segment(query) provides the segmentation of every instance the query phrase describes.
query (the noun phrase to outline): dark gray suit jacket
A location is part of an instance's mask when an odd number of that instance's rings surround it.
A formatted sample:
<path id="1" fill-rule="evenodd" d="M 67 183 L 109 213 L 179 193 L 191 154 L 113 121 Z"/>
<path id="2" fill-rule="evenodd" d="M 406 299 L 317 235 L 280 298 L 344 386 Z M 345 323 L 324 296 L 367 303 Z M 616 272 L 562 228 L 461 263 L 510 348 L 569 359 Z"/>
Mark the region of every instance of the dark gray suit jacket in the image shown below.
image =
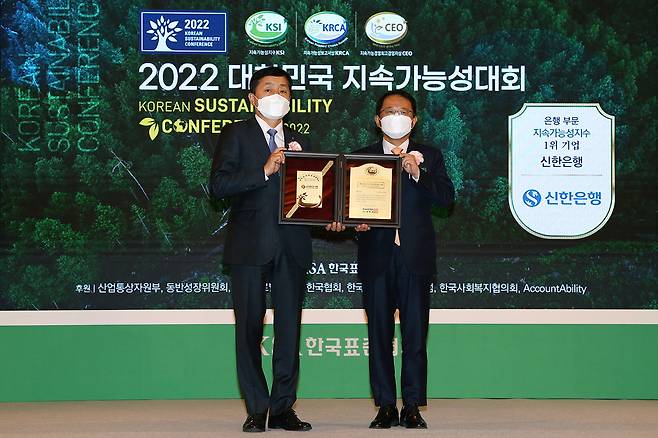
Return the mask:
<path id="1" fill-rule="evenodd" d="M 403 170 L 401 188 L 401 222 L 399 231 L 403 261 L 411 273 L 421 275 L 432 275 L 436 269 L 436 252 L 435 233 L 431 218 L 431 206 L 449 207 L 454 202 L 454 186 L 447 174 L 442 153 L 439 149 L 416 143 L 411 140 L 407 152 L 418 151 L 423 154 L 424 161 L 420 166 L 420 176 L 417 183 Z M 372 227 L 369 231 L 358 233 L 358 268 L 360 276 L 378 273 L 388 268 L 395 238 L 395 229 Z M 354 153 L 384 154 L 381 141 Z"/>
<path id="2" fill-rule="evenodd" d="M 278 225 L 278 214 L 280 179 L 278 173 L 273 175 L 266 182 L 263 167 L 270 154 L 268 145 L 258 122 L 252 118 L 225 126 L 221 131 L 213 160 L 210 179 L 210 193 L 218 199 L 230 198 L 231 209 L 224 252 L 224 262 L 228 264 L 249 265 L 264 265 L 272 260 L 277 245 L 281 245 L 284 251 L 292 256 L 297 263 L 306 270 L 310 267 L 312 256 L 310 233 L 309 227 L 296 225 Z M 292 141 L 297 141 L 304 151 L 308 151 L 308 144 L 304 137 L 284 126 L 284 137 L 286 146 Z"/>

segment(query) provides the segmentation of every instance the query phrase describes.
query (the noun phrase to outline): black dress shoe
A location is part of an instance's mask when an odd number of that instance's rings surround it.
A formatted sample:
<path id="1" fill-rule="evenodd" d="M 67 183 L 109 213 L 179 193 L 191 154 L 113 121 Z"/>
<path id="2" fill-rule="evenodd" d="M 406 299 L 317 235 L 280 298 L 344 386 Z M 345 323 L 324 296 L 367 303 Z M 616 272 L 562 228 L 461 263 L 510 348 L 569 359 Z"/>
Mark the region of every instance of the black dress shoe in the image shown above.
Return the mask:
<path id="1" fill-rule="evenodd" d="M 276 415 L 270 415 L 268 427 L 271 429 L 282 429 L 290 431 L 307 431 L 313 429 L 310 423 L 300 420 L 293 409 L 290 409 L 283 413 Z"/>
<path id="2" fill-rule="evenodd" d="M 394 404 L 380 407 L 380 408 L 376 417 L 370 424 L 369 428 L 376 429 L 388 429 L 394 426 L 399 426 L 399 417 L 397 408 Z"/>
<path id="3" fill-rule="evenodd" d="M 400 425 L 407 428 L 414 429 L 427 429 L 427 425 L 422 417 L 416 404 L 413 404 L 408 406 L 404 406 L 401 412 L 400 419 Z"/>
<path id="4" fill-rule="evenodd" d="M 243 432 L 265 432 L 266 414 L 256 414 L 252 415 L 249 415 L 243 425 Z"/>

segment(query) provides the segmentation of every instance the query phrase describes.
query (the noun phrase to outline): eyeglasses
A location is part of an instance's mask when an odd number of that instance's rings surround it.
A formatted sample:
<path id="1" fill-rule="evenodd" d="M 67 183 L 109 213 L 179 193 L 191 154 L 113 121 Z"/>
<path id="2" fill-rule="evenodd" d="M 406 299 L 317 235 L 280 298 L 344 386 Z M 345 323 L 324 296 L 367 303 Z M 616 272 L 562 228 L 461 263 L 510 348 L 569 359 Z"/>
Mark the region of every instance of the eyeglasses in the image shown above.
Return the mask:
<path id="1" fill-rule="evenodd" d="M 380 117 L 384 117 L 392 115 L 401 115 L 406 116 L 412 118 L 414 117 L 414 112 L 410 110 L 399 108 L 385 108 L 380 111 Z"/>

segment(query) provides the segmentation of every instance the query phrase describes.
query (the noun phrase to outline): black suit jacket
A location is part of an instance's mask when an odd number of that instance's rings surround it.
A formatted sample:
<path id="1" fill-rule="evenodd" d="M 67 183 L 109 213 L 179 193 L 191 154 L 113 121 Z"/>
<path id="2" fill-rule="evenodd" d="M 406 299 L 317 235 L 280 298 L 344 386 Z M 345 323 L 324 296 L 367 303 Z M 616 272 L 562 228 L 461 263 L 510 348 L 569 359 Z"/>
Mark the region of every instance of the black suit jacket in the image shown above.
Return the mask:
<path id="1" fill-rule="evenodd" d="M 442 153 L 436 148 L 416 143 L 411 140 L 407 152 L 418 151 L 423 154 L 424 161 L 420 166 L 420 176 L 417 182 L 410 178 L 408 173 L 403 171 L 401 178 L 401 219 L 399 232 L 403 261 L 411 273 L 419 275 L 430 275 L 435 273 L 436 255 L 435 233 L 431 218 L 431 206 L 449 207 L 454 202 L 454 186 L 447 174 Z M 370 231 L 358 233 L 358 266 L 360 275 L 371 275 L 388 268 L 395 238 L 395 229 L 371 227 Z M 381 141 L 354 153 L 384 154 Z"/>
<path id="2" fill-rule="evenodd" d="M 312 256 L 310 233 L 309 227 L 296 225 L 278 225 L 278 216 L 280 177 L 278 173 L 271 175 L 266 182 L 263 167 L 270 154 L 269 147 L 258 122 L 253 118 L 230 124 L 222 129 L 214 155 L 210 179 L 210 193 L 217 198 L 229 198 L 231 206 L 224 252 L 224 262 L 228 264 L 249 265 L 263 265 L 269 263 L 274 256 L 275 249 L 279 244 L 304 270 L 310 267 Z M 297 141 L 306 152 L 309 146 L 304 138 L 288 128 L 284 126 L 284 137 L 286 146 L 292 141 Z"/>

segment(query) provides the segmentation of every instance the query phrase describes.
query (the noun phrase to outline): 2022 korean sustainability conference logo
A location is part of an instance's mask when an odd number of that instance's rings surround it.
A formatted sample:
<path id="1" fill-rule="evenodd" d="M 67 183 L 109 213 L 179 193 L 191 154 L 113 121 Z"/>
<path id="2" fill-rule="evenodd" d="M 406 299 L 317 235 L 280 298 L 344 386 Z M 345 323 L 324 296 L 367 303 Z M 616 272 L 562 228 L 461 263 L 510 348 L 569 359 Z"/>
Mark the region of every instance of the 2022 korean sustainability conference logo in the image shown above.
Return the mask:
<path id="1" fill-rule="evenodd" d="M 144 53 L 178 54 L 191 53 L 225 54 L 228 50 L 227 38 L 228 32 L 227 28 L 228 18 L 226 12 L 216 11 L 179 11 L 157 10 L 145 10 L 140 13 L 140 50 Z"/>

